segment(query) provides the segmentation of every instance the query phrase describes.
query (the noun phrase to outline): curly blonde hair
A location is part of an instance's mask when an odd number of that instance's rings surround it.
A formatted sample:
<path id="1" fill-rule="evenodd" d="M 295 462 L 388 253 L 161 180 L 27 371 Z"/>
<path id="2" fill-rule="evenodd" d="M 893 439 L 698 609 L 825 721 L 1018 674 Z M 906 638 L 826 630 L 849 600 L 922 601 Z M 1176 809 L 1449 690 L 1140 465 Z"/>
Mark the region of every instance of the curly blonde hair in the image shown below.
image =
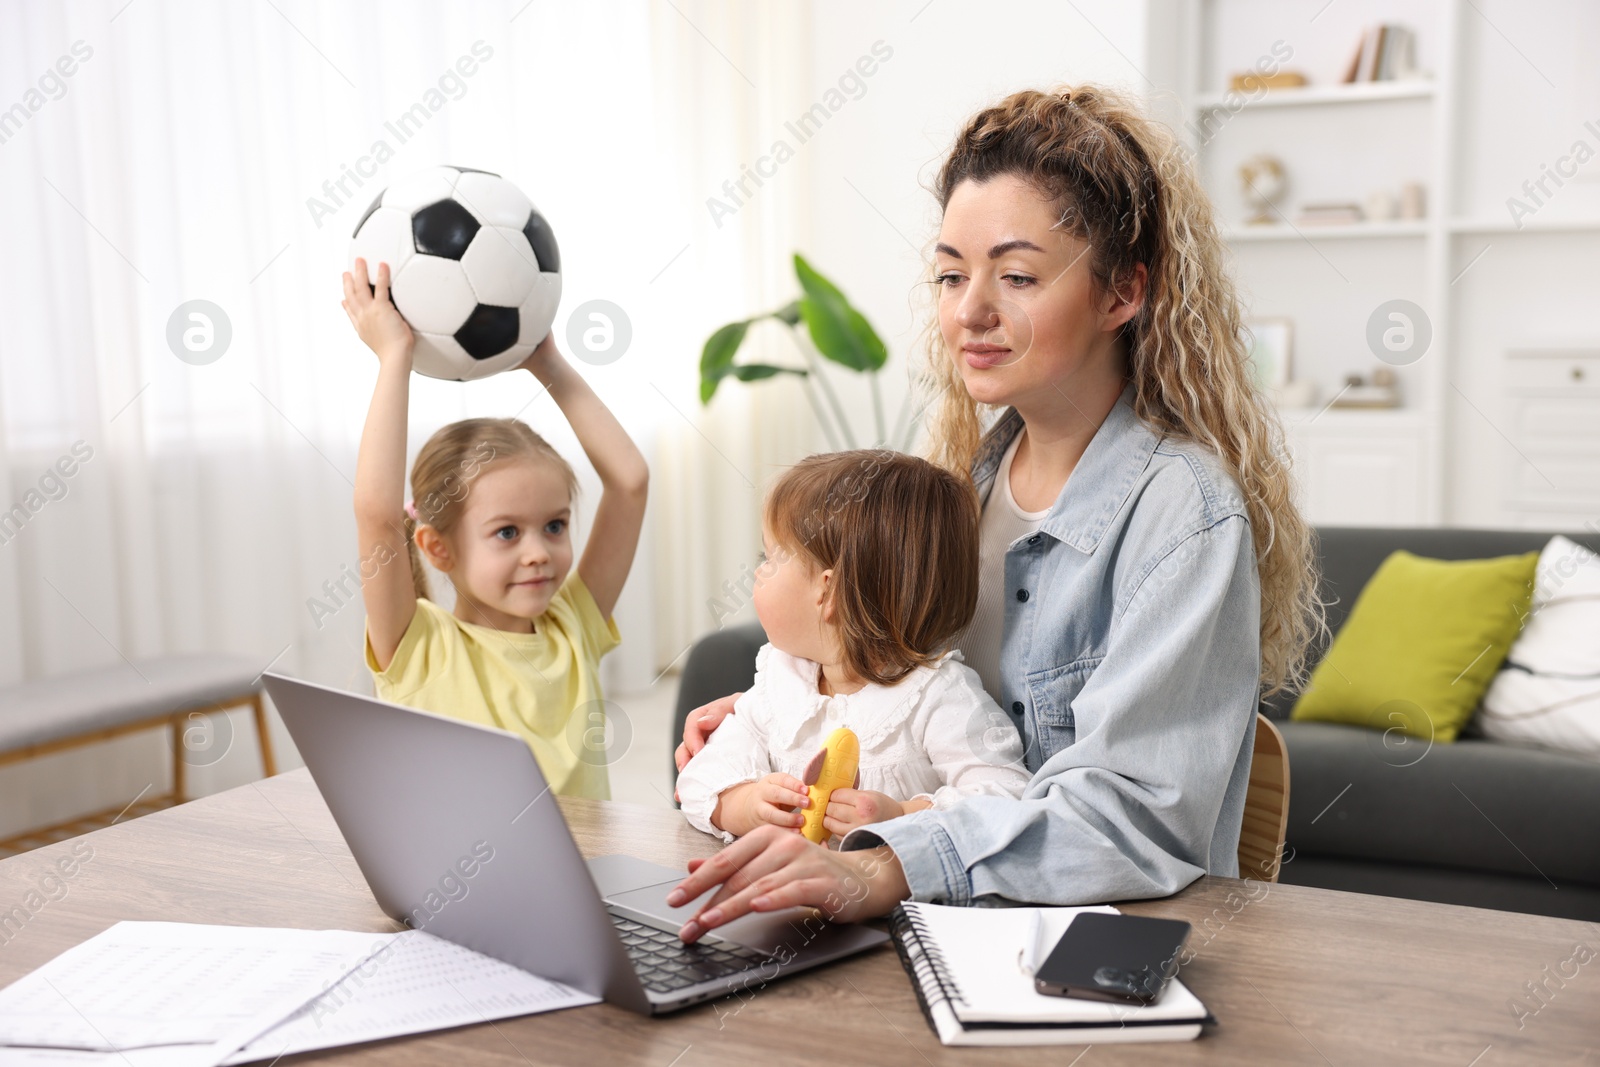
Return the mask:
<path id="1" fill-rule="evenodd" d="M 1265 695 L 1303 686 L 1309 647 L 1326 630 L 1312 530 L 1296 508 L 1281 422 L 1250 371 L 1239 303 L 1211 206 L 1188 155 L 1165 126 L 1147 117 L 1129 98 L 1103 87 L 1083 85 L 1047 91 L 1020 91 L 970 117 L 958 135 L 932 189 L 942 213 L 958 184 L 1009 175 L 1021 177 L 1062 209 L 1057 227 L 1089 243 L 1090 272 L 1102 294 L 1122 290 L 1142 262 L 1147 270 L 1147 290 L 1140 310 L 1121 329 L 1139 417 L 1156 431 L 1205 445 L 1224 461 L 1245 497 L 1259 567 L 1261 684 Z M 924 336 L 923 386 L 931 391 L 930 459 L 953 471 L 969 473 L 982 439 L 983 416 L 996 410 L 971 399 L 933 315 Z"/>

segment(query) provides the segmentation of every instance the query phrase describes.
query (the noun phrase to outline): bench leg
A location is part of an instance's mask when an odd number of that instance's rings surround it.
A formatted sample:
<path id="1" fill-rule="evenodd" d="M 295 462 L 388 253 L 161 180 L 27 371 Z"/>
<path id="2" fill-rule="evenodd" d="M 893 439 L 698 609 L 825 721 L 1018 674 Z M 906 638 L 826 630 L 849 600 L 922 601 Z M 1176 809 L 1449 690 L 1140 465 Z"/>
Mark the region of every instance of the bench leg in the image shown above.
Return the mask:
<path id="1" fill-rule="evenodd" d="M 176 803 L 184 803 L 186 783 L 185 776 L 186 766 L 184 741 L 185 713 L 180 712 L 172 717 L 171 724 L 173 751 L 173 795 Z"/>
<path id="2" fill-rule="evenodd" d="M 268 723 L 262 694 L 258 691 L 252 696 L 251 701 L 260 750 L 264 776 L 269 778 L 276 775 L 275 761 L 268 729 Z"/>

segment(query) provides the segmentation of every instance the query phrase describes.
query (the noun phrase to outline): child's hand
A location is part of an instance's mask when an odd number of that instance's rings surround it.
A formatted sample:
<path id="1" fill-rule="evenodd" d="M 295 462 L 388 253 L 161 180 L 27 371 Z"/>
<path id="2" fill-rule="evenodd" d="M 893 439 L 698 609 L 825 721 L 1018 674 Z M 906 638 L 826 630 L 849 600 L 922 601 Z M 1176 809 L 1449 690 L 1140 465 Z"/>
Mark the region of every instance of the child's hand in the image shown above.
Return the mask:
<path id="1" fill-rule="evenodd" d="M 362 341 L 378 355 L 381 364 L 396 358 L 409 359 L 415 343 L 415 334 L 391 302 L 389 266 L 380 262 L 374 287 L 363 282 L 368 275 L 365 259 L 357 258 L 355 265 L 363 280 L 360 284 L 350 271 L 343 273 L 344 299 L 341 303 Z"/>
<path id="2" fill-rule="evenodd" d="M 564 358 L 556 346 L 553 328 L 518 368 L 529 371 L 543 384 L 550 385 L 552 379 L 566 364 Z"/>
<path id="3" fill-rule="evenodd" d="M 855 789 L 834 789 L 830 795 L 829 802 L 823 821 L 824 828 L 836 835 L 842 836 L 856 827 L 889 820 L 907 813 L 907 808 L 894 798 L 879 792 Z"/>
<path id="4" fill-rule="evenodd" d="M 770 824 L 798 832 L 803 825 L 804 816 L 793 809 L 809 806 L 809 796 L 806 786 L 796 778 L 788 774 L 774 773 L 757 780 L 732 787 L 721 794 L 712 822 L 728 832 L 740 837 L 761 825 Z"/>

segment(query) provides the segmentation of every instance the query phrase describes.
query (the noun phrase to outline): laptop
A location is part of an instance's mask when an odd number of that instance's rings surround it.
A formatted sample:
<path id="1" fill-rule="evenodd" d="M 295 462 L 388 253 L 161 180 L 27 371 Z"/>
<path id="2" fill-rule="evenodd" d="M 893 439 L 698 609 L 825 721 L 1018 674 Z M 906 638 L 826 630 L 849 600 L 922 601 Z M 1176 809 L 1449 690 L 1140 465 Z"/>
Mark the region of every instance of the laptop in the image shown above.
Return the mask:
<path id="1" fill-rule="evenodd" d="M 770 982 L 886 943 L 887 934 L 862 925 L 832 924 L 811 908 L 752 914 L 725 924 L 693 945 L 682 944 L 676 933 L 713 893 L 672 909 L 665 898 L 687 872 L 624 854 L 584 859 L 526 741 L 515 734 L 267 672 L 266 687 L 383 912 L 404 923 L 642 1014 L 660 1014 L 731 994 L 751 995 Z M 608 818 L 626 819 L 625 808 Z"/>

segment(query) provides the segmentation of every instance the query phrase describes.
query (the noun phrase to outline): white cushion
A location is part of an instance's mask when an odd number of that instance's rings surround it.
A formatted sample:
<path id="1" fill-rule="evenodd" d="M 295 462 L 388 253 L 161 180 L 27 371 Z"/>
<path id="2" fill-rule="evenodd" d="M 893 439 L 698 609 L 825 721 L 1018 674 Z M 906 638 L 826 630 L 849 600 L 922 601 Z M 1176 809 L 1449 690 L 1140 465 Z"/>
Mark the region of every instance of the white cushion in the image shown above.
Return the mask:
<path id="1" fill-rule="evenodd" d="M 1536 745 L 1600 759 L 1600 555 L 1564 537 L 1556 536 L 1543 548 L 1537 566 L 1531 613 L 1484 698 L 1477 720 L 1484 735 L 1494 740 Z"/>
<path id="2" fill-rule="evenodd" d="M 0 687 L 0 753 L 31 746 L 232 699 L 246 698 L 261 686 L 261 663 L 246 657 L 217 654 L 180 654 L 126 663 Z"/>

